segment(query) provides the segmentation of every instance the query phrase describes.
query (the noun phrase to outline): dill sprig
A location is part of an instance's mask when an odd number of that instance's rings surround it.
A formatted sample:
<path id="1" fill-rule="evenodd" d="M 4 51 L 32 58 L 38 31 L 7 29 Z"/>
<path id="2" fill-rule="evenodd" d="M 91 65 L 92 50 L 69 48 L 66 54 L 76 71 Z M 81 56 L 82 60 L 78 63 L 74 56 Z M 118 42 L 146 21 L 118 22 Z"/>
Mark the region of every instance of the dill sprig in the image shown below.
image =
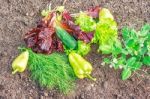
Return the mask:
<path id="1" fill-rule="evenodd" d="M 66 94 L 73 89 L 75 85 L 75 81 L 76 77 L 75 78 L 74 72 L 72 68 L 69 63 L 68 58 L 65 54 L 61 53 L 53 53 L 49 55 L 38 54 L 33 52 L 32 50 L 29 50 L 29 57 L 28 68 L 31 73 L 31 78 L 36 82 L 42 87 L 44 87 L 50 89 L 56 88 L 57 89 L 65 94 Z"/>

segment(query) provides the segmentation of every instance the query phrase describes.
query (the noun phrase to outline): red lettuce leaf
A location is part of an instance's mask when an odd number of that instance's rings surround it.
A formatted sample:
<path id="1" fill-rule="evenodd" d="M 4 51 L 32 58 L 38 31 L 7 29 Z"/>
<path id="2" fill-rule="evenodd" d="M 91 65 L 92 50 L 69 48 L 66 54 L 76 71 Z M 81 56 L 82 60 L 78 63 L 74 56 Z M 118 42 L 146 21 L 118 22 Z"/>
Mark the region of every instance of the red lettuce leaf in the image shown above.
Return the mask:
<path id="1" fill-rule="evenodd" d="M 87 14 L 92 17 L 95 18 L 99 18 L 99 12 L 101 8 L 99 7 L 101 6 L 95 6 L 97 7 L 93 7 L 89 9 L 88 8 Z"/>
<path id="2" fill-rule="evenodd" d="M 44 21 L 42 20 L 38 22 L 37 27 L 32 29 L 32 30 L 25 34 L 24 40 L 27 46 L 27 47 L 31 48 L 34 52 L 48 54 L 52 53 L 52 51 L 63 51 L 63 46 L 61 42 L 56 36 L 56 35 L 55 31 L 53 27 L 49 27 L 51 26 L 48 24 L 52 24 L 51 18 L 52 19 L 51 17 L 49 22 L 49 20 L 44 20 Z"/>
<path id="3" fill-rule="evenodd" d="M 76 24 L 74 23 L 72 18 L 70 14 L 69 13 L 65 11 L 63 14 L 63 18 L 61 23 L 60 24 L 62 25 L 59 25 L 63 28 L 72 35 L 73 35 L 75 39 L 83 41 L 86 43 L 88 43 L 92 40 L 93 36 L 93 32 L 87 33 L 88 32 L 83 32 L 78 25 L 74 25 Z"/>

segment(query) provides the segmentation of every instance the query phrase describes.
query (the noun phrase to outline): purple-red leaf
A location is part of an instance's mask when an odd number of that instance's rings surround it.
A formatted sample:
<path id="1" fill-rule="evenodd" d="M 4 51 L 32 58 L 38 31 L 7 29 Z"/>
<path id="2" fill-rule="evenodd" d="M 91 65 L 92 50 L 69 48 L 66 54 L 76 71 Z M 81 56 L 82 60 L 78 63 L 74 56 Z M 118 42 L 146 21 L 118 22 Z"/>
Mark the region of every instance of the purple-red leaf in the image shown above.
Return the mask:
<path id="1" fill-rule="evenodd" d="M 87 10 L 89 11 L 87 11 L 88 15 L 89 15 L 94 18 L 98 18 L 99 16 L 99 12 L 101 8 L 98 6 L 94 7 L 93 7 Z"/>

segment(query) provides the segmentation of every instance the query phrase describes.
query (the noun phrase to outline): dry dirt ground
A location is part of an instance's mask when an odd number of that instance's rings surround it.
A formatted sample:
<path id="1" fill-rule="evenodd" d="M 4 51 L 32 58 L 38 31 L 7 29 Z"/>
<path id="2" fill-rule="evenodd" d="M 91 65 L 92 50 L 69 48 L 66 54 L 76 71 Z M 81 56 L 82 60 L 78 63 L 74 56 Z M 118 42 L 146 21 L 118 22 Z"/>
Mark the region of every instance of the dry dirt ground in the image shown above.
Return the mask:
<path id="1" fill-rule="evenodd" d="M 38 87 L 35 83 L 31 81 L 29 77 L 29 73 L 26 72 L 21 74 L 13 75 L 11 73 L 11 63 L 13 59 L 17 56 L 18 52 L 17 47 L 24 43 L 22 39 L 24 33 L 26 33 L 30 28 L 35 26 L 35 22 L 40 18 L 40 11 L 45 8 L 48 3 L 51 2 L 53 8 L 56 6 L 62 5 L 63 1 L 64 0 L 7 0 L 0 0 L 0 99 L 150 99 L 150 79 L 144 76 L 140 77 L 141 76 L 134 75 L 128 80 L 124 81 L 120 80 L 120 71 L 116 71 L 105 66 L 105 67 L 100 66 L 102 55 L 96 52 L 96 46 L 94 46 L 92 51 L 86 58 L 93 64 L 94 70 L 93 74 L 97 79 L 96 83 L 86 79 L 84 80 L 78 80 L 76 89 L 68 95 L 64 95 L 60 93 L 56 90 L 49 91 Z M 145 23 L 150 23 L 150 0 L 66 0 L 65 6 L 69 11 L 73 12 L 77 12 L 81 10 L 84 10 L 91 6 L 96 6 L 94 5 L 99 4 L 103 7 L 109 8 L 112 12 L 116 19 L 120 28 L 126 25 L 133 27 L 137 30 Z"/>

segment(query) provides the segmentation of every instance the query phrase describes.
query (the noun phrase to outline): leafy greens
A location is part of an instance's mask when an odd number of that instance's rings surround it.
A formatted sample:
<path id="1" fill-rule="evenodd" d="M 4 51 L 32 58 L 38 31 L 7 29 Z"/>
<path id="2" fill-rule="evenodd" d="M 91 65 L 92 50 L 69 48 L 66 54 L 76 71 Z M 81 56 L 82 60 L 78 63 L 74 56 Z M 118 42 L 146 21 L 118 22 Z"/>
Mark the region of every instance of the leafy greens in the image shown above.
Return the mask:
<path id="1" fill-rule="evenodd" d="M 116 43 L 118 35 L 116 34 L 118 34 L 117 31 L 118 31 L 117 24 L 109 10 L 105 8 L 101 9 L 101 10 L 99 14 L 99 22 L 98 22 L 96 27 L 96 31 L 94 35 L 93 41 L 94 43 L 98 43 L 99 44 L 99 48 L 98 51 L 103 51 L 101 52 L 105 54 L 109 54 L 111 53 L 113 49 L 113 45 Z"/>
<path id="2" fill-rule="evenodd" d="M 92 17 L 87 15 L 86 13 L 82 12 L 81 11 L 78 17 L 77 16 L 75 23 L 80 26 L 81 30 L 85 32 L 89 32 L 94 31 L 96 27 L 96 23 Z"/>
<path id="3" fill-rule="evenodd" d="M 115 68 L 115 69 L 122 68 L 123 68 L 122 74 L 121 75 L 123 80 L 125 80 L 129 78 L 134 71 L 139 70 L 143 66 L 141 65 L 150 66 L 150 54 L 149 50 L 150 42 L 150 25 L 148 24 L 147 24 L 143 26 L 140 31 L 136 32 L 135 30 L 131 28 L 125 27 L 122 29 L 123 43 L 122 41 L 123 45 L 122 47 L 117 47 L 113 46 L 112 56 L 110 58 L 106 58 L 104 59 L 104 63 L 109 64 Z M 118 50 L 118 53 L 116 53 L 116 50 Z M 114 45 L 118 45 L 117 43 Z"/>

